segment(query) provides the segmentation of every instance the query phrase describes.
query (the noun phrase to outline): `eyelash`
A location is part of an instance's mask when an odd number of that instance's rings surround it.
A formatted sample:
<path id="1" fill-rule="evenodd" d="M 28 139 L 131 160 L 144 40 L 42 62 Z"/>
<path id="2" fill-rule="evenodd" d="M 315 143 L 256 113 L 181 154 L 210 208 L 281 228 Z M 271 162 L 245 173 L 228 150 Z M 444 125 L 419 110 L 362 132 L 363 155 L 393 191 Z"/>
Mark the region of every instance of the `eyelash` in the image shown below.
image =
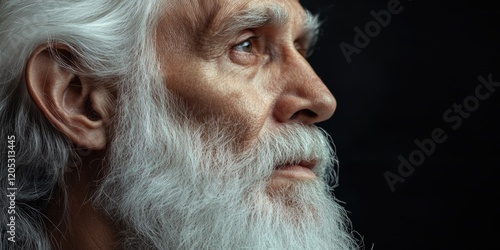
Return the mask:
<path id="1" fill-rule="evenodd" d="M 269 51 L 265 51 L 265 43 L 259 40 L 261 36 L 258 34 L 248 32 L 245 39 L 240 40 L 240 42 L 235 45 L 231 47 L 230 59 L 235 63 L 242 65 L 248 65 L 256 63 L 259 61 L 263 60 L 267 61 L 269 57 L 272 53 Z M 308 58 L 310 54 L 309 48 L 299 40 L 297 40 L 294 45 L 296 50 L 305 58 Z"/>
<path id="2" fill-rule="evenodd" d="M 258 48 L 259 45 L 258 42 L 261 36 L 259 35 L 254 35 L 233 46 L 232 50 L 244 53 L 252 53 L 256 47 Z M 312 53 L 311 49 L 304 46 L 303 47 L 301 42 L 298 41 L 294 44 L 296 49 L 304 58 L 308 58 Z M 247 42 L 249 42 L 249 45 L 252 46 L 250 52 L 243 51 L 242 49 L 236 49 L 237 47 L 242 45 Z"/>
<path id="3" fill-rule="evenodd" d="M 238 50 L 236 49 L 237 47 L 242 45 L 247 42 L 249 42 L 250 47 L 251 45 L 251 50 L 252 52 L 255 48 L 257 44 L 258 47 L 258 41 L 260 37 L 260 35 L 255 35 L 253 36 L 252 36 L 233 46 L 232 49 L 238 51 L 244 52 L 245 51 Z M 245 52 L 247 53 L 252 53 L 250 52 Z"/>

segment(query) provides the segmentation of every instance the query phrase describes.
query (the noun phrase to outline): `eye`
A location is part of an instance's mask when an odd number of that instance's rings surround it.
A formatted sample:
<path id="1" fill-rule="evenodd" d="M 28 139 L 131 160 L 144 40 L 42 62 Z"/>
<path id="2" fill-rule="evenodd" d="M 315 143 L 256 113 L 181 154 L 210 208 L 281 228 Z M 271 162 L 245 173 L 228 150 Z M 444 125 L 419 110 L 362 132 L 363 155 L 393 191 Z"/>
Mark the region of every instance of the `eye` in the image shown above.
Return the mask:
<path id="1" fill-rule="evenodd" d="M 233 48 L 234 50 L 243 52 L 250 53 L 252 52 L 253 48 L 252 40 L 253 38 L 249 39 L 248 39 L 237 45 Z"/>
<path id="2" fill-rule="evenodd" d="M 234 46 L 232 49 L 236 51 L 247 53 L 252 53 L 252 51 L 258 47 L 258 41 L 260 37 L 261 36 L 255 35 L 246 39 L 240 43 Z"/>
<path id="3" fill-rule="evenodd" d="M 235 63 L 241 65 L 250 65 L 255 64 L 264 56 L 263 51 L 264 45 L 260 40 L 259 42 L 259 37 L 255 33 L 245 34 L 241 38 L 238 44 L 232 46 L 229 55 L 230 60 Z"/>

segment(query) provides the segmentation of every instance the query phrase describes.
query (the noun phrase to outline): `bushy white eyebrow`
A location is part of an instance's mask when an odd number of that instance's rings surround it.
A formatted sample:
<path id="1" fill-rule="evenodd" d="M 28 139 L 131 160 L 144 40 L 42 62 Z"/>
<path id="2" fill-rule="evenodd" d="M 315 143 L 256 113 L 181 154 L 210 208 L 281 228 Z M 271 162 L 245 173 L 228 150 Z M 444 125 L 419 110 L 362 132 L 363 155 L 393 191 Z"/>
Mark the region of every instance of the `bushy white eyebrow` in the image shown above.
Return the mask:
<path id="1" fill-rule="evenodd" d="M 226 20 L 224 20 L 215 35 L 222 35 L 226 33 L 231 33 L 238 32 L 242 30 L 260 27 L 266 25 L 282 26 L 289 22 L 289 16 L 285 9 L 278 5 L 271 5 L 269 6 L 262 6 L 256 7 L 249 9 L 244 10 L 231 16 Z"/>

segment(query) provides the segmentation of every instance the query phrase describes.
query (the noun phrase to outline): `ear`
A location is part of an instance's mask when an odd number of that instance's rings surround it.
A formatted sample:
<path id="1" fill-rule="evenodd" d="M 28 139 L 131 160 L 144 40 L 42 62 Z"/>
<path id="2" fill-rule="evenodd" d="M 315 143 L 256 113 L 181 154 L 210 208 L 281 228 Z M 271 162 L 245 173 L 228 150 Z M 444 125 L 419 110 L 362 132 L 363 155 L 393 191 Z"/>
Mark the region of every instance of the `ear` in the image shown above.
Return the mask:
<path id="1" fill-rule="evenodd" d="M 25 74 L 27 88 L 33 100 L 40 110 L 52 124 L 69 138 L 77 146 L 94 150 L 101 150 L 105 148 L 107 142 L 106 135 L 106 122 L 109 118 L 109 112 L 107 112 L 109 103 L 109 92 L 104 88 L 97 88 L 91 79 L 75 74 L 71 72 L 61 64 L 61 60 L 57 60 L 54 55 L 57 54 L 66 60 L 69 65 L 76 64 L 68 47 L 60 45 L 42 45 L 34 51 L 28 61 Z"/>

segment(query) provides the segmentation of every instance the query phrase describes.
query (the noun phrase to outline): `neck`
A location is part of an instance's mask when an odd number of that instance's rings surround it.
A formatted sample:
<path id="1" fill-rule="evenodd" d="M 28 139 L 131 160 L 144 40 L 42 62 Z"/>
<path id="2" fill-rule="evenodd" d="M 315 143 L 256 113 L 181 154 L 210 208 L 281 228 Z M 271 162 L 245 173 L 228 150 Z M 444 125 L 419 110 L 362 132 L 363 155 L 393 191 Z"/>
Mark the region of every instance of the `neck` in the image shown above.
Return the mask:
<path id="1" fill-rule="evenodd" d="M 62 187 L 67 194 L 67 202 L 65 207 L 65 200 L 64 193 L 60 190 L 49 204 L 47 216 L 47 228 L 52 241 L 53 249 L 73 249 L 77 250 L 92 249 L 102 250 L 111 249 L 116 249 L 115 245 L 116 239 L 116 225 L 108 218 L 94 209 L 92 202 L 92 195 L 96 190 L 99 177 L 99 171 L 102 167 L 102 157 L 98 158 L 92 155 L 82 160 L 82 165 L 65 175 L 65 182 L 66 186 Z"/>

